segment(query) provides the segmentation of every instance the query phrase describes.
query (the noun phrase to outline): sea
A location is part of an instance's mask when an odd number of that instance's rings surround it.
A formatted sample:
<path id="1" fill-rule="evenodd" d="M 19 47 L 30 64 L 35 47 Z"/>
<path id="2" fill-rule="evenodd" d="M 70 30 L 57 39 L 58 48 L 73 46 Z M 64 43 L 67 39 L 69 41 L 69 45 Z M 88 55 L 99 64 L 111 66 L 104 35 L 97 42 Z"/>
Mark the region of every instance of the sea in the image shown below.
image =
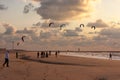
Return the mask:
<path id="1" fill-rule="evenodd" d="M 63 52 L 59 54 L 66 56 L 70 56 L 81 57 L 91 58 L 104 59 L 110 59 L 110 55 L 109 57 L 110 53 L 106 52 L 102 52 L 102 54 L 100 51 L 100 53 L 86 52 L 87 53 L 81 52 Z M 111 53 L 112 55 L 112 60 L 120 60 L 120 53 Z"/>

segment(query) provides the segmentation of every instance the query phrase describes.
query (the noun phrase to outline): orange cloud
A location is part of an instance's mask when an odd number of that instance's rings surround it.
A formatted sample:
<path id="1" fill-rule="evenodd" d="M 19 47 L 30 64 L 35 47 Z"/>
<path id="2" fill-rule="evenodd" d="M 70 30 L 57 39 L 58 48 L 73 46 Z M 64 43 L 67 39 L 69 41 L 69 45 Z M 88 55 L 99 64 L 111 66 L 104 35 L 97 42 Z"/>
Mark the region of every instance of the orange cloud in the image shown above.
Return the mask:
<path id="1" fill-rule="evenodd" d="M 65 20 L 76 19 L 80 18 L 80 19 L 90 15 L 90 11 L 91 12 L 93 8 L 92 6 L 92 2 L 95 2 L 99 0 L 32 0 L 35 1 L 40 2 L 40 4 L 41 6 L 35 9 L 38 15 L 42 16 L 43 19 L 48 19 L 57 20 L 61 21 L 59 20 Z"/>

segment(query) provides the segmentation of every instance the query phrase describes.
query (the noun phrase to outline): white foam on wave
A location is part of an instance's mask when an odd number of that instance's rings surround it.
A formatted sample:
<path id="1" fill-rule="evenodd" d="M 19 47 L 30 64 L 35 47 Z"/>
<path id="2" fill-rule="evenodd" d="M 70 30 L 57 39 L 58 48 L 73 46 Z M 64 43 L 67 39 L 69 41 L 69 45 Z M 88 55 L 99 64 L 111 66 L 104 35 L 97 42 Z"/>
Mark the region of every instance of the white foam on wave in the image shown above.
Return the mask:
<path id="1" fill-rule="evenodd" d="M 64 52 L 59 54 L 67 56 L 83 57 L 91 58 L 104 59 L 109 59 L 109 53 L 106 52 L 102 53 L 89 53 L 91 52 L 87 53 L 81 53 L 67 52 L 66 53 Z M 120 60 L 120 53 L 113 53 L 112 60 Z M 119 54 L 116 56 L 114 56 L 114 54 Z"/>

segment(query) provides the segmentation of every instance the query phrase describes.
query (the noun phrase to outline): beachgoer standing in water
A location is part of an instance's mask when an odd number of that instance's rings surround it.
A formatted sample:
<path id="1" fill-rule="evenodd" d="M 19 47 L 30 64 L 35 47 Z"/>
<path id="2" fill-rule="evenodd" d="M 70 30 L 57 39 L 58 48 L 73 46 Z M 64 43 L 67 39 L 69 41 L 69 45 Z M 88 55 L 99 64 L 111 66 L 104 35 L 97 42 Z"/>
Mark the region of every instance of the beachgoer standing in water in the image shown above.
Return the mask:
<path id="1" fill-rule="evenodd" d="M 58 53 L 56 50 L 55 55 L 57 58 Z"/>
<path id="2" fill-rule="evenodd" d="M 37 58 L 39 58 L 39 50 L 37 53 Z"/>
<path id="3" fill-rule="evenodd" d="M 8 68 L 9 66 L 9 51 L 6 51 L 5 54 L 5 62 L 3 64 L 3 68 L 5 65 L 5 63 Z"/>
<path id="4" fill-rule="evenodd" d="M 18 52 L 16 52 L 16 58 L 18 58 Z"/>

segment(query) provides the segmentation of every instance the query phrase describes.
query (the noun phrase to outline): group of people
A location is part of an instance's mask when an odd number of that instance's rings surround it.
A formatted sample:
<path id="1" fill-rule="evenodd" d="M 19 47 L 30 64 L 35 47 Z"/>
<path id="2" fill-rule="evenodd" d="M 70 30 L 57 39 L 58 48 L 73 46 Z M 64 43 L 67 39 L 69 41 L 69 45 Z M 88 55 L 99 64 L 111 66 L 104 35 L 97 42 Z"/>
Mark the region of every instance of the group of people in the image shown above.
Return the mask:
<path id="1" fill-rule="evenodd" d="M 41 56 L 41 58 L 48 58 L 51 54 L 52 51 L 41 51 L 41 55 L 39 52 L 37 52 L 37 58 L 39 58 Z M 9 52 L 10 51 L 6 50 L 5 55 L 5 60 L 3 64 L 3 68 L 6 64 L 6 67 L 9 67 Z M 58 54 L 59 52 L 60 54 L 60 51 L 55 51 L 55 55 L 57 58 Z M 109 54 L 109 59 L 112 59 L 112 53 Z M 16 51 L 16 58 L 18 58 L 18 53 Z"/>
<path id="2" fill-rule="evenodd" d="M 4 68 L 6 64 L 6 67 L 9 67 L 9 51 L 7 49 L 5 52 L 5 60 L 3 64 L 3 66 Z M 41 58 L 45 58 L 46 56 L 46 58 L 50 56 L 51 55 L 51 51 L 42 51 L 41 54 Z M 38 59 L 40 55 L 38 51 L 37 53 L 37 57 Z M 18 52 L 16 52 L 16 58 L 18 58 Z M 57 56 L 56 52 L 55 55 Z"/>
<path id="3" fill-rule="evenodd" d="M 51 52 L 47 53 L 49 52 L 45 51 L 47 52 L 43 51 L 42 50 L 41 54 L 41 58 L 45 58 L 46 57 L 47 58 L 50 54 L 51 56 Z M 38 51 L 37 53 L 37 58 L 39 58 L 40 57 L 40 53 Z"/>
<path id="4" fill-rule="evenodd" d="M 51 56 L 51 52 L 53 51 L 41 51 L 41 55 L 39 52 L 38 50 L 37 54 L 37 58 L 39 58 L 41 56 L 41 58 L 49 58 L 47 57 Z M 61 52 L 57 51 L 55 53 L 56 58 L 58 56 L 58 52 L 59 53 Z"/>
<path id="5" fill-rule="evenodd" d="M 3 64 L 3 66 L 4 68 L 6 64 L 6 67 L 9 67 L 9 51 L 7 49 L 5 52 L 5 60 Z M 51 55 L 51 51 L 41 51 L 41 59 L 42 58 L 47 58 Z M 37 53 L 37 58 L 39 58 L 40 57 L 40 53 L 38 51 Z M 56 58 L 58 56 L 58 52 L 59 53 L 61 52 L 57 51 L 55 53 Z M 18 52 L 16 52 L 16 58 L 18 58 Z"/>

